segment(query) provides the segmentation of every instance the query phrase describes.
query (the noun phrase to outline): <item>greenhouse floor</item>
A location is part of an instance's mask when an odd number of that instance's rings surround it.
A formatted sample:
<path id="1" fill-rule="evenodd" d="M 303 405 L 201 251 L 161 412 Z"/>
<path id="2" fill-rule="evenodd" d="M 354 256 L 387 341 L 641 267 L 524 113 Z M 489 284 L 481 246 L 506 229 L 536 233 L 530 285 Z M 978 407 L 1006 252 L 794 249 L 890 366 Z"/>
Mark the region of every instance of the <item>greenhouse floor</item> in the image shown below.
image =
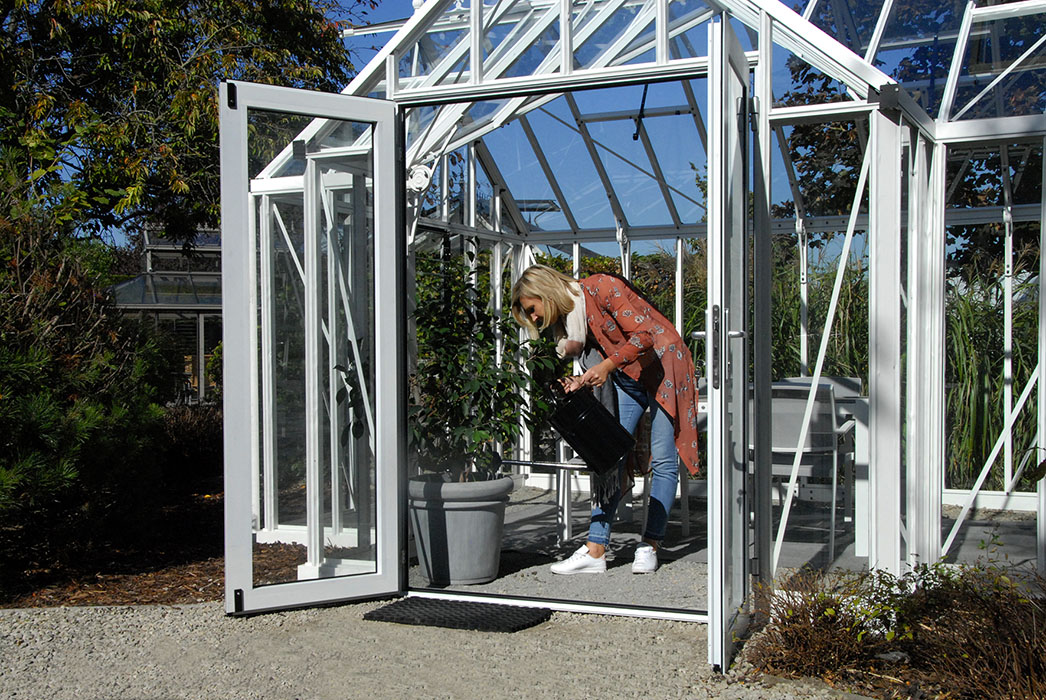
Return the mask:
<path id="1" fill-rule="evenodd" d="M 694 612 L 707 610 L 707 522 L 705 498 L 690 496 L 689 535 L 683 535 L 680 502 L 675 503 L 659 559 L 661 566 L 655 574 L 632 575 L 631 562 L 642 524 L 641 499 L 635 498 L 634 519 L 619 519 L 613 530 L 606 575 L 552 575 L 548 565 L 568 556 L 584 542 L 587 531 L 589 505 L 586 493 L 574 493 L 572 503 L 573 539 L 558 544 L 556 533 L 556 492 L 522 485 L 513 492 L 507 511 L 499 577 L 487 584 L 428 587 L 414 558 L 410 571 L 411 588 L 654 608 Z M 834 562 L 828 562 L 828 506 L 799 500 L 792 507 L 778 569 L 778 579 L 801 567 L 838 568 L 859 571 L 867 568 L 868 558 L 855 556 L 853 523 L 838 519 Z M 1033 567 L 1035 560 L 1035 513 L 975 513 L 953 545 L 948 561 L 973 562 L 979 560 Z M 943 537 L 947 537 L 955 519 L 942 521 Z M 776 535 L 780 508 L 774 509 Z"/>

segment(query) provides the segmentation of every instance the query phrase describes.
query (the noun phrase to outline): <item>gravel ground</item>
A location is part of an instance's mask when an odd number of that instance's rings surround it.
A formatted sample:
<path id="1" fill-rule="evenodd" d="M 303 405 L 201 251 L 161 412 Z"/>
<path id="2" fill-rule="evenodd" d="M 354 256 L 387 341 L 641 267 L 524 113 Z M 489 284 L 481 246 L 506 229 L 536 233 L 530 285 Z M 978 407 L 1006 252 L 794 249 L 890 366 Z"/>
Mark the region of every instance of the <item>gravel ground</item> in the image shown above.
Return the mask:
<path id="1" fill-rule="evenodd" d="M 706 629 L 704 625 L 629 618 L 557 613 L 546 623 L 514 634 L 486 633 L 363 621 L 362 614 L 383 603 L 371 602 L 236 618 L 226 616 L 219 602 L 182 606 L 91 607 L 36 609 L 0 609 L 0 697 L 15 699 L 232 699 L 458 698 L 581 697 L 706 698 L 855 698 L 814 681 L 744 680 L 736 669 L 724 676 L 712 673 L 706 662 Z"/>

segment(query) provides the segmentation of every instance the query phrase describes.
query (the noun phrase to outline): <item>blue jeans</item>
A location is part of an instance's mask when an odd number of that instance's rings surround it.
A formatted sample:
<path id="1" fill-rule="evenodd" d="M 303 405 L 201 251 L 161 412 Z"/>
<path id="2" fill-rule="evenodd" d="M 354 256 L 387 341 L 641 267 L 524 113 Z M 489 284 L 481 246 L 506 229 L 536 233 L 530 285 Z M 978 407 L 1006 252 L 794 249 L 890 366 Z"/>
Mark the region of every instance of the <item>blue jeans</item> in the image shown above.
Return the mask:
<path id="1" fill-rule="evenodd" d="M 621 372 L 615 372 L 612 376 L 617 394 L 619 419 L 622 425 L 634 436 L 640 418 L 648 407 L 653 407 L 653 417 L 651 427 L 651 486 L 644 539 L 660 542 L 664 536 L 670 510 L 675 498 L 678 476 L 678 457 L 674 439 L 674 426 L 670 417 L 641 384 Z M 596 506 L 592 509 L 588 541 L 605 546 L 609 544 L 611 526 L 621 497 L 620 489 L 604 508 Z M 624 469 L 624 459 L 618 467 L 619 472 Z"/>

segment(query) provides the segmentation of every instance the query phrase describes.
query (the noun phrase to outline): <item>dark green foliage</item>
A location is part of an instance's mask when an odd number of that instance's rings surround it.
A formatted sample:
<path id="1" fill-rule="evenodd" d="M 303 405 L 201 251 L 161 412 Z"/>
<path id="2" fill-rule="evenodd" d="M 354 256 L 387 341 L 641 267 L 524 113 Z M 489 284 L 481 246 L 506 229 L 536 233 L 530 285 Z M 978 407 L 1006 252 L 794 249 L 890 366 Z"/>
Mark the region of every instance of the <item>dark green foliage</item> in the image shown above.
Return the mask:
<path id="1" fill-rule="evenodd" d="M 519 416 L 534 424 L 540 421 L 549 410 L 541 384 L 552 379 L 557 363 L 547 349 L 533 352 L 534 345 L 518 341 L 518 327 L 511 318 L 490 307 L 482 277 L 475 284 L 469 281 L 468 260 L 472 254 L 452 255 L 446 250 L 440 256 L 417 253 L 416 319 L 418 352 L 417 365 L 410 377 L 409 444 L 417 451 L 422 468 L 450 471 L 455 479 L 461 479 L 468 459 L 476 460 L 476 466 L 498 465 L 492 454 L 496 443 L 510 443 L 520 435 Z M 496 339 L 504 340 L 504 360 L 499 364 L 496 359 Z M 516 357 L 528 365 L 535 378 L 533 384 Z M 477 266 L 480 271 L 488 268 L 484 254 Z M 524 393 L 528 389 L 533 396 L 528 406 Z"/>
<path id="2" fill-rule="evenodd" d="M 50 207 L 60 220 L 82 230 L 94 231 L 145 220 L 161 223 L 168 234 L 189 241 L 201 225 L 214 225 L 218 214 L 217 84 L 225 78 L 335 91 L 349 81 L 351 65 L 334 14 L 350 18 L 364 3 L 342 5 L 335 0 L 276 0 L 211 2 L 158 0 L 53 0 L 4 4 L 0 11 L 0 141 L 18 178 L 32 183 L 30 204 Z"/>
<path id="3" fill-rule="evenodd" d="M 162 432 L 157 438 L 154 453 L 159 463 L 162 487 L 168 495 L 187 495 L 205 488 L 221 492 L 223 473 L 223 415 L 220 407 L 206 405 L 191 406 L 169 406 L 162 410 Z"/>
<path id="4" fill-rule="evenodd" d="M 53 235 L 47 221 L 25 218 L 16 222 L 0 219 L 0 527 L 5 531 L 4 547 L 28 556 L 36 547 L 47 549 L 72 537 L 81 547 L 113 528 L 126 527 L 147 504 L 157 475 L 150 447 L 159 426 L 160 409 L 153 401 L 165 377 L 161 352 L 135 326 L 125 323 L 94 284 L 94 275 L 78 258 L 78 252 L 61 237 Z"/>
<path id="5" fill-rule="evenodd" d="M 971 488 L 1005 424 L 1004 405 L 1004 292 L 1001 271 L 993 268 L 981 273 L 977 265 L 970 265 L 950 281 L 946 301 L 946 363 L 947 469 L 947 488 Z M 1014 403 L 1037 365 L 1038 280 L 1026 272 L 1031 266 L 1025 255 L 1017 261 L 1014 288 L 1013 323 L 1013 393 Z M 1034 405 L 1029 402 L 1016 421 L 1013 428 L 1015 459 L 1018 463 L 1026 456 L 1035 465 L 1042 457 L 1026 452 L 1034 447 L 1036 432 Z M 999 490 L 1006 489 L 1001 470 L 995 469 L 985 483 L 985 488 Z M 1025 479 L 1022 488 L 1034 490 L 1034 484 Z"/>
<path id="6" fill-rule="evenodd" d="M 885 698 L 908 697 L 977 698 L 1041 698 L 1046 696 L 1046 580 L 1030 571 L 1015 572 L 990 563 L 954 567 L 947 565 L 921 566 L 899 578 L 882 571 L 840 574 L 804 571 L 795 575 L 780 591 L 764 596 L 759 606 L 767 624 L 744 649 L 748 659 L 762 670 L 793 677 L 816 676 L 850 685 L 861 692 Z M 1024 575 L 1024 583 L 1015 580 L 1016 575 Z"/>

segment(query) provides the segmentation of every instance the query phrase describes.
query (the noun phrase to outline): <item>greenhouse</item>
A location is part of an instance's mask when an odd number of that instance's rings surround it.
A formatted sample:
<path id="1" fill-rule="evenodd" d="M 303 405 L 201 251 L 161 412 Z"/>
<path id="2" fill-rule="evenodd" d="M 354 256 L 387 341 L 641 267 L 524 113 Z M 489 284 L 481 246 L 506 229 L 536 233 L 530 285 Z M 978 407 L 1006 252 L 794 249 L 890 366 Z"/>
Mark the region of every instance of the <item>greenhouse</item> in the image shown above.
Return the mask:
<path id="1" fill-rule="evenodd" d="M 1020 565 L 1046 567 L 1040 361 L 1046 338 L 1040 294 L 1046 94 L 1046 1 L 942 3 L 919 0 L 800 0 L 792 6 L 765 0 L 427 0 L 340 95 L 234 82 L 221 85 L 227 611 L 241 613 L 388 595 L 436 597 L 704 622 L 709 625 L 709 663 L 724 669 L 746 624 L 751 590 L 803 567 L 905 570 L 918 564 L 959 560 L 983 539 Z M 546 570 L 584 540 L 591 474 L 547 423 L 540 348 L 507 315 L 509 286 L 535 261 L 577 276 L 611 272 L 630 280 L 686 338 L 700 375 L 701 469 L 695 478 L 683 469 L 664 544 L 664 565 L 655 575 L 634 577 L 612 563 L 605 577 L 554 577 Z M 513 483 L 499 531 L 500 567 L 494 580 L 440 582 L 419 529 L 437 516 L 413 490 L 419 472 L 433 471 L 453 443 L 472 445 L 486 466 Z M 650 482 L 638 467 L 610 549 L 623 557 L 638 540 Z M 285 581 L 259 580 L 251 562 L 283 552 L 299 557 Z M 994 526 L 984 524 L 985 512 L 1017 513 Z"/>

